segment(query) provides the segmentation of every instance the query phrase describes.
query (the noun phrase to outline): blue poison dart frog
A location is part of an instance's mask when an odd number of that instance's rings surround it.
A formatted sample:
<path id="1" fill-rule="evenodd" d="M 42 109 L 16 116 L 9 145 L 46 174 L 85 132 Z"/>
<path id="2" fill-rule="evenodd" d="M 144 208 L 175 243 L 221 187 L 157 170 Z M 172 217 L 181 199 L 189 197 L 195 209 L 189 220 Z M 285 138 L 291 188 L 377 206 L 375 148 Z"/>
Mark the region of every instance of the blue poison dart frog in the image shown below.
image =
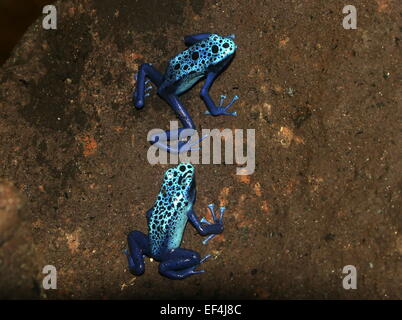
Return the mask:
<path id="1" fill-rule="evenodd" d="M 191 223 L 201 236 L 208 236 L 203 240 L 204 245 L 215 236 L 223 231 L 223 219 L 225 208 L 220 206 L 219 218 L 215 213 L 214 204 L 207 205 L 213 218 L 213 224 L 203 217 L 200 221 L 193 210 L 193 206 L 196 199 L 196 186 L 194 168 L 190 163 L 181 163 L 177 166 L 169 169 L 165 173 L 161 188 L 153 207 L 147 211 L 148 236 L 138 231 L 133 231 L 128 234 L 128 250 L 123 251 L 127 256 L 129 269 L 132 274 L 139 275 L 144 274 L 144 255 L 160 262 L 159 271 L 162 275 L 172 279 L 183 279 L 191 275 L 206 272 L 202 270 L 194 270 L 202 263 L 211 256 L 209 254 L 202 259 L 197 252 L 179 247 L 187 221 Z"/>
<path id="2" fill-rule="evenodd" d="M 202 139 L 191 144 L 184 141 L 178 141 L 178 148 L 163 143 L 168 141 L 177 140 L 184 135 L 183 130 L 194 132 L 195 126 L 188 112 L 179 100 L 178 96 L 188 90 L 202 78 L 206 79 L 200 93 L 200 95 L 209 110 L 204 113 L 216 116 L 221 115 L 231 115 L 236 116 L 237 112 L 228 112 L 228 110 L 239 97 L 235 96 L 228 105 L 222 106 L 226 97 L 221 95 L 218 107 L 212 99 L 209 94 L 210 87 L 218 76 L 233 59 L 237 47 L 233 40 L 236 36 L 232 35 L 224 37 L 217 34 L 204 33 L 184 37 L 184 41 L 188 48 L 171 59 L 170 59 L 166 70 L 163 75 L 150 64 L 142 64 L 135 76 L 136 82 L 136 89 L 133 94 L 134 105 L 138 109 L 143 108 L 145 97 L 149 95 L 148 91 L 152 88 L 151 86 L 145 87 L 149 80 L 157 86 L 157 93 L 161 97 L 170 105 L 177 114 L 183 126 L 184 127 L 177 130 L 166 131 L 164 135 L 153 135 L 150 139 L 151 143 L 164 150 L 170 152 L 184 152 L 198 149 L 191 149 L 191 146 L 199 143 Z"/>

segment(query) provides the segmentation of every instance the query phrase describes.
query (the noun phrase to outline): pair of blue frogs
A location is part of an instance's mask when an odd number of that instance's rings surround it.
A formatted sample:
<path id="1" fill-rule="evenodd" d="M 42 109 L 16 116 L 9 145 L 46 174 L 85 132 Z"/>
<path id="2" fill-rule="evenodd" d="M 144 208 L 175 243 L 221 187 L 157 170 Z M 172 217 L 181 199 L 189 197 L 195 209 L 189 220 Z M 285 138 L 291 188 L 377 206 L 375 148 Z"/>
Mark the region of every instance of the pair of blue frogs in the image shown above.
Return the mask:
<path id="1" fill-rule="evenodd" d="M 144 271 L 144 256 L 150 257 L 160 262 L 159 267 L 159 273 L 171 279 L 183 279 L 191 275 L 202 273 L 205 270 L 194 270 L 201 264 L 211 255 L 201 258 L 196 251 L 180 248 L 183 233 L 188 220 L 201 236 L 207 236 L 203 242 L 205 244 L 216 235 L 223 231 L 223 219 L 225 208 L 220 206 L 220 213 L 217 217 L 214 205 L 210 203 L 209 208 L 214 222 L 210 222 L 205 218 L 199 219 L 193 210 L 196 197 L 195 168 L 189 163 L 181 163 L 176 167 L 166 170 L 161 188 L 153 207 L 147 211 L 148 235 L 138 231 L 131 231 L 128 236 L 128 248 L 125 252 L 128 259 L 129 271 L 135 275 L 141 275 Z M 195 126 L 187 111 L 180 101 L 178 96 L 188 90 L 198 81 L 205 77 L 205 82 L 201 90 L 200 95 L 208 109 L 205 114 L 218 115 L 236 115 L 236 112 L 227 111 L 238 98 L 234 97 L 228 105 L 222 106 L 226 96 L 221 96 L 219 105 L 216 106 L 209 94 L 209 90 L 214 81 L 222 71 L 226 68 L 233 58 L 237 48 L 234 42 L 234 34 L 224 37 L 217 34 L 203 33 L 184 37 L 187 49 L 170 59 L 166 71 L 163 75 L 150 64 L 142 64 L 136 76 L 136 89 L 133 95 L 135 107 L 139 109 L 143 107 L 145 98 L 149 95 L 150 86 L 145 88 L 150 80 L 157 88 L 157 92 L 176 112 L 183 126 L 177 130 L 166 131 L 164 135 L 156 135 L 151 138 L 151 143 L 169 152 L 185 152 L 192 149 L 187 142 L 179 141 L 176 149 L 168 145 L 168 141 L 179 140 L 180 133 L 187 128 L 195 130 Z"/>

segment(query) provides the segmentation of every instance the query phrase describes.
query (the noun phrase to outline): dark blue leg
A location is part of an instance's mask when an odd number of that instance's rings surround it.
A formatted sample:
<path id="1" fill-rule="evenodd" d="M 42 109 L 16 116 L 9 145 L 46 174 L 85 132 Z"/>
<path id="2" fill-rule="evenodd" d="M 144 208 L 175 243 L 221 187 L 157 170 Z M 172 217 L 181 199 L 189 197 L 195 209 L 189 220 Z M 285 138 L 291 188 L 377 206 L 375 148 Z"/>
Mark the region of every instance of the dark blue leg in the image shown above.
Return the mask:
<path id="1" fill-rule="evenodd" d="M 223 102 L 226 97 L 222 95 L 219 106 L 216 106 L 209 94 L 209 91 L 211 86 L 219 74 L 219 71 L 209 71 L 203 86 L 201 90 L 200 95 L 207 107 L 209 111 L 206 112 L 206 114 L 211 114 L 215 116 L 220 115 L 231 115 L 235 116 L 238 114 L 235 112 L 226 112 L 238 98 L 236 95 L 229 104 L 223 107 Z"/>
<path id="2" fill-rule="evenodd" d="M 214 222 L 222 223 L 224 215 L 225 209 L 225 207 L 220 207 L 220 215 L 219 219 L 216 217 L 215 212 L 215 208 L 214 204 L 210 204 L 209 203 L 208 208 L 211 213 Z M 217 235 L 215 234 L 211 234 L 201 242 L 205 245 L 206 244 Z M 212 225 L 211 224 L 204 216 L 200 221 L 202 223 L 204 223 L 208 225 Z"/>
<path id="3" fill-rule="evenodd" d="M 206 271 L 200 270 L 195 271 L 195 268 L 211 256 L 209 255 L 201 259 L 199 254 L 196 252 L 188 249 L 176 248 L 167 253 L 163 260 L 159 266 L 159 272 L 163 275 L 171 279 L 176 280 L 180 280 L 192 275 L 202 273 Z"/>
<path id="4" fill-rule="evenodd" d="M 212 34 L 210 33 L 199 33 L 201 34 L 189 35 L 184 37 L 184 43 L 188 46 L 190 46 L 207 38 Z"/>
<path id="5" fill-rule="evenodd" d="M 145 86 L 147 82 L 145 79 L 147 76 L 158 88 L 162 84 L 163 80 L 163 75 L 158 71 L 150 64 L 142 64 L 140 67 L 138 72 L 136 76 L 136 88 L 133 95 L 134 104 L 136 108 L 142 108 L 144 105 L 145 92 L 146 90 Z"/>
<path id="6" fill-rule="evenodd" d="M 147 255 L 149 254 L 149 241 L 148 236 L 138 231 L 133 231 L 128 234 L 127 241 L 128 239 L 128 245 L 129 249 L 124 252 L 127 256 L 129 268 L 130 272 L 135 275 L 140 275 L 144 273 L 145 266 L 144 263 L 144 254 Z"/>
<path id="7" fill-rule="evenodd" d="M 200 235 L 204 236 L 209 235 L 203 242 L 204 245 L 210 240 L 217 234 L 222 233 L 224 228 L 223 225 L 223 219 L 225 208 L 223 207 L 220 208 L 220 214 L 219 218 L 215 215 L 214 208 L 214 204 L 210 204 L 208 207 L 211 213 L 214 223 L 211 223 L 205 219 L 205 217 L 199 220 L 192 209 L 188 214 L 188 218 Z"/>
<path id="8" fill-rule="evenodd" d="M 161 149 L 169 152 L 174 153 L 186 152 L 190 150 L 194 151 L 200 148 L 191 148 L 195 145 L 202 141 L 205 137 L 193 142 L 192 140 L 186 141 L 178 141 L 177 147 L 168 146 L 165 141 L 178 140 L 184 138 L 189 137 L 194 134 L 195 126 L 191 118 L 186 109 L 181 103 L 177 96 L 173 94 L 165 93 L 163 88 L 159 88 L 158 93 L 173 109 L 176 113 L 184 128 L 180 128 L 177 130 L 172 130 L 166 131 L 162 136 L 158 135 L 151 136 L 151 142 Z"/>

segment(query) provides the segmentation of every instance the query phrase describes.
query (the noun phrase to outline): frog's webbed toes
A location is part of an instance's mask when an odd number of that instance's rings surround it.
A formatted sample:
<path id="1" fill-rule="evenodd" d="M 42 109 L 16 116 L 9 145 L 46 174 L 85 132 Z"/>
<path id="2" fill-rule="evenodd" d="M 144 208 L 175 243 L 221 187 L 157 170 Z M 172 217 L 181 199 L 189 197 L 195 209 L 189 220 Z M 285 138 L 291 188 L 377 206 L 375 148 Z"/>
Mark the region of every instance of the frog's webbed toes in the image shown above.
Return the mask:
<path id="1" fill-rule="evenodd" d="M 219 105 L 212 111 L 213 115 L 228 115 L 237 116 L 237 112 L 228 112 L 227 110 L 233 105 L 235 101 L 239 99 L 240 98 L 236 95 L 234 96 L 229 104 L 225 106 L 223 106 L 224 101 L 226 98 L 226 96 L 225 95 L 221 95 Z M 211 114 L 211 112 L 210 111 L 206 111 L 205 114 Z"/>
<path id="2" fill-rule="evenodd" d="M 220 214 L 219 218 L 216 216 L 215 211 L 215 205 L 213 204 L 209 204 L 208 207 L 209 211 L 210 211 L 212 216 L 215 223 L 222 223 L 223 221 L 224 211 L 225 213 L 226 208 L 223 206 L 220 207 Z M 205 217 L 204 219 L 206 220 Z"/>
<path id="3" fill-rule="evenodd" d="M 215 211 L 215 205 L 213 204 L 209 204 L 208 207 L 214 222 L 214 224 L 218 224 L 223 225 L 223 218 L 225 210 L 225 207 L 221 206 L 220 209 L 220 213 L 219 217 L 216 216 Z M 217 235 L 218 234 L 211 234 L 207 236 L 202 242 L 205 245 Z M 200 221 L 200 222 L 205 224 L 208 225 L 212 225 L 212 223 L 208 221 L 204 216 Z"/>
<path id="4" fill-rule="evenodd" d="M 150 96 L 150 92 L 149 91 L 154 88 L 150 85 L 149 86 L 142 90 L 138 91 L 138 85 L 137 87 L 134 91 L 133 93 L 133 97 L 134 105 L 138 108 L 139 108 L 143 107 L 144 103 L 144 99 L 149 96 Z M 138 73 L 135 73 L 134 76 L 135 81 L 137 82 L 138 80 Z M 148 79 L 143 83 L 146 85 L 151 82 L 150 81 L 149 79 Z"/>
<path id="5" fill-rule="evenodd" d="M 205 273 L 205 270 L 195 270 L 195 268 L 202 264 L 206 261 L 212 256 L 211 254 L 207 254 L 206 256 L 201 259 L 200 260 L 199 264 L 191 267 L 183 271 L 186 273 L 193 274 L 191 275 L 196 274 Z"/>

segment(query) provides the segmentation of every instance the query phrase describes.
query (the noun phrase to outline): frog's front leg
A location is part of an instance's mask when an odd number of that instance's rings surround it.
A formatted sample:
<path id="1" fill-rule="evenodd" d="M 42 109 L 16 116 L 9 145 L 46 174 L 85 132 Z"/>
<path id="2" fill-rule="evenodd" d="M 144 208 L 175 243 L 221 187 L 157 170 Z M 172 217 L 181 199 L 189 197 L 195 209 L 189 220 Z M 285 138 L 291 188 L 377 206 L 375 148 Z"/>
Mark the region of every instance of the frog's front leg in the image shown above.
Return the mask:
<path id="1" fill-rule="evenodd" d="M 144 101 L 146 88 L 145 87 L 147 81 L 145 80 L 147 76 L 158 88 L 162 84 L 163 80 L 163 75 L 150 64 L 142 64 L 140 67 L 136 76 L 136 88 L 133 94 L 133 99 L 135 107 L 139 109 L 144 106 Z"/>
<path id="2" fill-rule="evenodd" d="M 206 78 L 205 82 L 201 90 L 200 95 L 207 107 L 209 111 L 206 112 L 206 114 L 211 114 L 215 116 L 220 115 L 229 115 L 236 116 L 238 112 L 226 112 L 238 98 L 236 95 L 229 104 L 223 107 L 223 102 L 226 97 L 222 95 L 219 106 L 216 106 L 209 94 L 210 88 L 215 80 L 219 76 L 219 71 L 209 71 Z"/>
<path id="3" fill-rule="evenodd" d="M 127 241 L 128 239 L 128 245 L 129 249 L 125 251 L 128 260 L 128 264 L 130 272 L 135 275 L 140 275 L 144 273 L 145 267 L 144 258 L 144 254 L 149 256 L 149 240 L 147 236 L 141 232 L 137 231 L 133 231 L 128 234 Z"/>
<path id="4" fill-rule="evenodd" d="M 188 217 L 193 226 L 194 226 L 200 235 L 205 236 L 210 235 L 203 241 L 204 245 L 216 235 L 222 233 L 224 228 L 223 223 L 223 219 L 225 208 L 223 207 L 220 208 L 220 214 L 219 219 L 216 215 L 214 211 L 214 204 L 209 204 L 208 207 L 211 213 L 214 223 L 211 223 L 204 218 L 203 217 L 200 221 L 192 209 L 188 212 Z"/>
<path id="5" fill-rule="evenodd" d="M 182 104 L 179 99 L 175 94 L 167 92 L 166 88 L 160 87 L 158 89 L 158 93 L 173 109 L 176 113 L 183 126 L 183 127 L 176 130 L 171 130 L 167 131 L 162 135 L 156 134 L 150 138 L 150 142 L 158 147 L 163 150 L 173 153 L 186 152 L 190 150 L 194 151 L 200 148 L 192 148 L 192 146 L 196 145 L 206 137 L 203 137 L 195 142 L 189 141 L 178 141 L 177 147 L 169 146 L 166 143 L 167 141 L 178 140 L 182 137 L 188 137 L 192 135 L 195 129 L 195 125 L 186 109 Z M 188 130 L 185 133 L 184 130 Z"/>
<path id="6" fill-rule="evenodd" d="M 159 271 L 162 275 L 174 280 L 180 280 L 192 275 L 201 273 L 206 272 L 203 270 L 196 270 L 194 269 L 210 257 L 210 254 L 201 259 L 199 254 L 197 252 L 190 250 L 181 248 L 177 248 L 171 250 L 165 254 L 162 261 L 159 266 Z"/>

